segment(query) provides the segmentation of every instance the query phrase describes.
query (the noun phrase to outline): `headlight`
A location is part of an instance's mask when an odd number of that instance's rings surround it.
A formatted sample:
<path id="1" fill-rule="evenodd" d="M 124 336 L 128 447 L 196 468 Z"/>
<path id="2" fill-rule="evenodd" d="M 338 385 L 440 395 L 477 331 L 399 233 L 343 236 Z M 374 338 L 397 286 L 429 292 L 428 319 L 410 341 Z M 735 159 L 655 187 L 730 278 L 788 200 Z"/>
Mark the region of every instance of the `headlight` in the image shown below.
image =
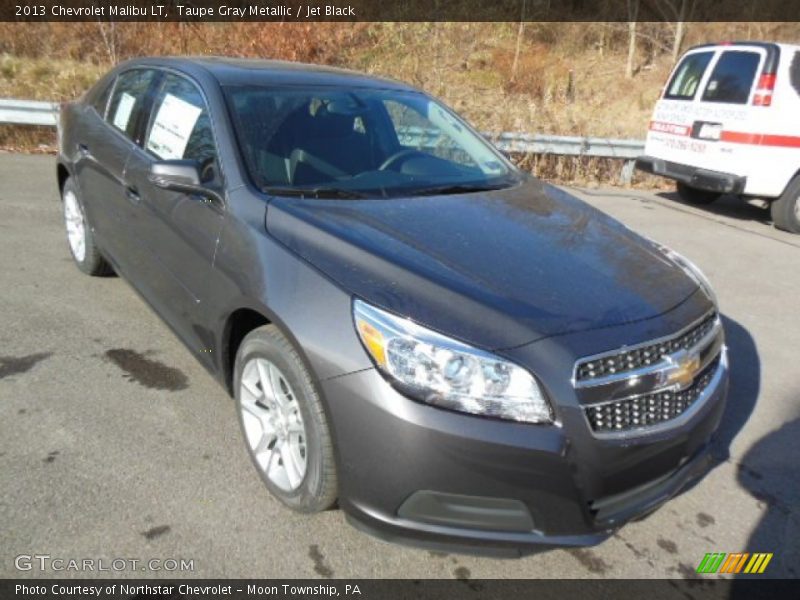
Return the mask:
<path id="1" fill-rule="evenodd" d="M 521 367 L 493 355 L 444 336 L 355 299 L 353 308 L 355 325 L 362 343 L 378 367 L 399 390 L 416 400 L 455 411 L 510 420 L 533 423 L 552 423 L 552 412 L 549 404 L 533 376 Z"/>
<path id="2" fill-rule="evenodd" d="M 694 280 L 712 302 L 716 308 L 718 304 L 716 295 L 708 279 L 698 266 L 684 256 L 668 247 L 658 243 L 654 242 L 659 249 L 670 259 L 684 270 L 690 278 Z"/>

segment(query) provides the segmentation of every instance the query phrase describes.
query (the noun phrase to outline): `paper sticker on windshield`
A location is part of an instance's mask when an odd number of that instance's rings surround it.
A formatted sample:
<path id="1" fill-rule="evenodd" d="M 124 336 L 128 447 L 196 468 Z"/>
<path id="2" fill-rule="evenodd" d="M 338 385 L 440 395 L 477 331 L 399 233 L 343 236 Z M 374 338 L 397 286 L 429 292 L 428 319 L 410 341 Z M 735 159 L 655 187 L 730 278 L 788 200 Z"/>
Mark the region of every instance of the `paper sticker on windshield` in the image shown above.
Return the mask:
<path id="1" fill-rule="evenodd" d="M 153 152 L 162 159 L 179 159 L 183 157 L 187 144 L 202 109 L 187 102 L 171 94 L 167 94 L 162 103 L 154 120 L 147 144 L 147 149 Z"/>
<path id="2" fill-rule="evenodd" d="M 126 131 L 131 114 L 136 101 L 134 97 L 124 91 L 120 99 L 113 119 L 113 125 L 122 131 Z"/>

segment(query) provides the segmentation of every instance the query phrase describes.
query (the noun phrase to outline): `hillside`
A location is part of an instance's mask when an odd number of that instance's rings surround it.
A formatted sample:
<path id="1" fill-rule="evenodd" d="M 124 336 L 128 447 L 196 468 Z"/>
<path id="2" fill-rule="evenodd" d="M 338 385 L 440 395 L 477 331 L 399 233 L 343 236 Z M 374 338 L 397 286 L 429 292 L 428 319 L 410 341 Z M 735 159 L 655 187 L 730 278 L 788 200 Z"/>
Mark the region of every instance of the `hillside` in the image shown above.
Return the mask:
<path id="1" fill-rule="evenodd" d="M 331 64 L 408 81 L 442 98 L 481 130 L 643 138 L 652 107 L 671 68 L 676 29 L 672 23 L 637 23 L 630 77 L 626 77 L 630 31 L 628 23 L 525 23 L 521 29 L 518 23 L 314 23 L 310 24 L 268 23 L 214 23 L 199 25 L 182 23 L 78 24 L 48 23 L 26 24 L 4 23 L 0 25 L 0 97 L 58 100 L 76 97 L 112 64 L 130 57 L 149 54 L 217 54 L 274 58 Z M 800 23 L 686 23 L 680 49 L 699 43 L 728 39 L 765 39 L 800 42 Z M 47 142 L 49 133 L 0 126 L 0 146 L 29 146 Z"/>

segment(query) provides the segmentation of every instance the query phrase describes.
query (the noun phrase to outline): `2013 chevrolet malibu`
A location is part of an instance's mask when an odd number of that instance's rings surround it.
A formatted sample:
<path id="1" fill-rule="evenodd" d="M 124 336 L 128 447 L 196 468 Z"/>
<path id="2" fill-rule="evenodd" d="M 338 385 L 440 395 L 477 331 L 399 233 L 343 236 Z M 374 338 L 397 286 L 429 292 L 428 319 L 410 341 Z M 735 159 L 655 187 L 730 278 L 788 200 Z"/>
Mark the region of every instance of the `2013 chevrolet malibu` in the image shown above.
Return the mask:
<path id="1" fill-rule="evenodd" d="M 210 58 L 138 59 L 116 67 L 79 100 L 61 107 L 57 174 L 71 253 L 80 270 L 93 276 L 114 271 L 126 279 L 235 398 L 246 447 L 268 490 L 287 506 L 302 512 L 322 511 L 337 502 L 354 524 L 384 538 L 430 545 L 516 551 L 543 545 L 597 544 L 619 525 L 648 513 L 707 471 L 709 443 L 723 413 L 727 384 L 726 350 L 713 291 L 698 269 L 681 256 L 642 237 L 570 195 L 519 171 L 453 112 L 423 92 L 402 84 L 346 71 L 288 63 Z"/>

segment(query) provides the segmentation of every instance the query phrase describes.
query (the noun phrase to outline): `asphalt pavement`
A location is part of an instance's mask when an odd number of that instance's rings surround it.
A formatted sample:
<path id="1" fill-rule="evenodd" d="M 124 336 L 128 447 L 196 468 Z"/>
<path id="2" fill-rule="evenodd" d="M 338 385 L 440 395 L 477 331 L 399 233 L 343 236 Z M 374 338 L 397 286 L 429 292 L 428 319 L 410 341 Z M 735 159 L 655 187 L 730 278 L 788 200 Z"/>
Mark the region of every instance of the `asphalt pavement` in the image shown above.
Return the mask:
<path id="1" fill-rule="evenodd" d="M 550 551 L 514 560 L 429 552 L 385 543 L 352 529 L 338 509 L 311 517 L 293 514 L 266 493 L 245 452 L 232 400 L 122 279 L 85 277 L 71 262 L 63 228 L 52 156 L 0 155 L 0 577 L 90 576 L 324 578 L 478 578 L 659 577 L 696 578 L 695 567 L 708 552 L 773 552 L 766 576 L 800 577 L 800 318 L 800 238 L 772 229 L 767 211 L 729 197 L 703 210 L 682 204 L 671 194 L 632 190 L 570 190 L 633 228 L 684 253 L 705 271 L 718 293 L 728 339 L 732 377 L 731 393 L 716 453 L 718 464 L 700 483 L 642 521 L 629 524 L 604 543 L 594 548 Z M 66 559 L 137 560 L 137 568 L 108 572 L 58 571 L 18 557 L 37 555 Z M 165 571 L 183 558 L 192 570 Z M 151 558 L 161 570 L 141 570 Z"/>

